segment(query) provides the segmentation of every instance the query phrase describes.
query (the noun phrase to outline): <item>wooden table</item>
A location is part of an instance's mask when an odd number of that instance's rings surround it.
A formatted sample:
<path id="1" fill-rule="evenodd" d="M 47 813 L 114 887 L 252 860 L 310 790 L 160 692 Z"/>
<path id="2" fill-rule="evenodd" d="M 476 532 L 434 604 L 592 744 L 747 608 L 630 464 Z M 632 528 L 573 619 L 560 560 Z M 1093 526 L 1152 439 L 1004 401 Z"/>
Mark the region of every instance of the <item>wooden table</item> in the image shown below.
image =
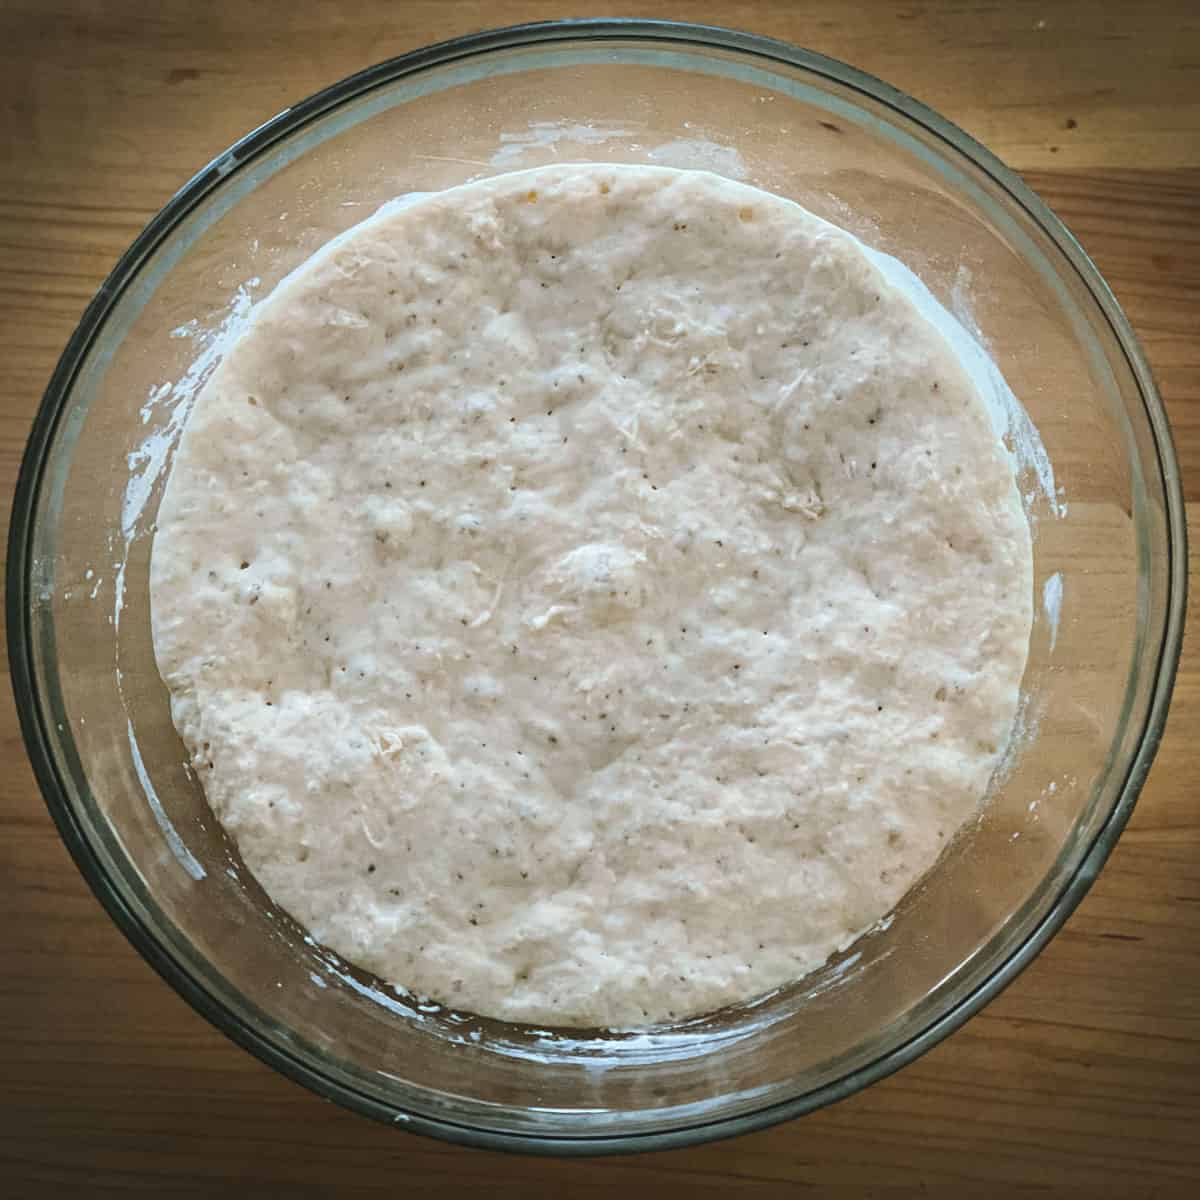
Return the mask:
<path id="1" fill-rule="evenodd" d="M 1026 1184 L 1132 1196 L 1183 1194 L 1200 1185 L 1200 664 L 1193 639 L 1183 659 L 1169 731 L 1133 820 L 1099 882 L 1054 943 L 999 1000 L 917 1064 L 848 1101 L 795 1123 L 717 1145 L 632 1158 L 563 1163 L 461 1150 L 380 1127 L 322 1102 L 235 1048 L 162 983 L 109 923 L 61 846 L 24 758 L 9 688 L 0 695 L 0 1196 L 129 1193 L 316 1195 L 380 1193 L 611 1196 L 781 1195 L 800 1187 L 980 1191 Z M 434 40 L 488 26 L 581 13 L 579 7 L 514 0 L 380 2 L 53 0 L 0 0 L 0 490 L 5 512 L 28 428 L 51 368 L 88 298 L 137 231 L 192 171 L 246 130 L 298 98 L 366 64 Z M 1149 355 L 1174 423 L 1193 518 L 1200 518 L 1200 4 L 1179 2 L 893 3 L 752 0 L 665 4 L 643 0 L 639 14 L 720 23 L 778 36 L 854 63 L 924 100 L 982 140 L 1028 179 L 1072 227 L 1114 287 Z"/>

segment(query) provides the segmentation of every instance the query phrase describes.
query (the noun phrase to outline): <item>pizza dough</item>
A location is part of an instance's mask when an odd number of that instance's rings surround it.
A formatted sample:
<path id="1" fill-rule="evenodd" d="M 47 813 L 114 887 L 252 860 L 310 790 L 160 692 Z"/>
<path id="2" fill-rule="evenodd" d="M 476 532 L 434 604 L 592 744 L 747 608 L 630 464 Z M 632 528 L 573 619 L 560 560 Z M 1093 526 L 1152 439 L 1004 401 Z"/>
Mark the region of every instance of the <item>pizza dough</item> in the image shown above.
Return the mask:
<path id="1" fill-rule="evenodd" d="M 804 975 L 888 912 L 979 808 L 1014 720 L 1031 623 L 1031 542 L 1008 455 L 967 372 L 913 301 L 887 283 L 855 239 L 786 200 L 701 172 L 591 164 L 508 174 L 386 209 L 318 253 L 267 297 L 195 403 L 160 507 L 151 576 L 154 645 L 175 718 L 212 806 L 264 888 L 321 942 L 388 982 L 454 1007 L 511 1020 L 575 1026 L 645 1026 L 743 1001 Z"/>

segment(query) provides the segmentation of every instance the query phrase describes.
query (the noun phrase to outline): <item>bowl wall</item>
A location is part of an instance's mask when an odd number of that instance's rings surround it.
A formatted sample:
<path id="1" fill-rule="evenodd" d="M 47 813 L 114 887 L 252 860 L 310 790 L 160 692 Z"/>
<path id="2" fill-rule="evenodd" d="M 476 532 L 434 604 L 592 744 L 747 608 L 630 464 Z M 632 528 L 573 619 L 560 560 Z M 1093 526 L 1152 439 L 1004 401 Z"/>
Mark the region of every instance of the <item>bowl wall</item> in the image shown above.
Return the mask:
<path id="1" fill-rule="evenodd" d="M 484 34 L 381 65 L 279 116 L 206 168 L 143 235 L 99 296 L 59 366 L 30 444 L 13 521 L 9 603 L 14 679 L 34 765 L 65 837 L 89 880 L 142 952 L 202 1011 L 249 1048 L 320 1091 L 369 1114 L 458 1140 L 538 1149 L 587 1150 L 673 1144 L 748 1128 L 834 1100 L 906 1061 L 963 1019 L 1025 964 L 1078 901 L 1125 821 L 1157 740 L 1178 650 L 1183 551 L 1178 482 L 1162 412 L 1127 325 L 1095 270 L 1044 206 L 972 141 L 887 87 L 822 58 L 743 35 L 648 23 L 595 22 Z M 1035 536 L 1035 624 L 1018 733 L 983 815 L 893 916 L 816 974 L 756 1004 L 647 1034 L 594 1036 L 510 1026 L 419 1004 L 349 967 L 310 941 L 260 890 L 208 809 L 173 728 L 150 642 L 147 571 L 158 499 L 189 404 L 249 306 L 319 246 L 395 197 L 531 165 L 574 161 L 632 162 L 708 168 L 794 199 L 907 265 L 987 349 L 1035 426 L 1046 455 L 1018 428 L 1009 436 L 1024 456 L 1021 483 Z"/>

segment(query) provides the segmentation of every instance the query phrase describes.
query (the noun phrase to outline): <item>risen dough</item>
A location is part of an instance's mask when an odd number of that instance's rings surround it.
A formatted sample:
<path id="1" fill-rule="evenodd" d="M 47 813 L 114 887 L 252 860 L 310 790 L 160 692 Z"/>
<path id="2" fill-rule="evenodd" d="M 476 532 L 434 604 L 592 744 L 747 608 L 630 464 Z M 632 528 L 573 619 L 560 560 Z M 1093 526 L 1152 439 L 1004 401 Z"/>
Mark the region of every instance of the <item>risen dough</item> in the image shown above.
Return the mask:
<path id="1" fill-rule="evenodd" d="M 1031 550 L 1010 462 L 964 369 L 911 301 L 885 283 L 853 238 L 787 201 L 704 173 L 617 166 L 571 166 L 500 176 L 383 212 L 316 256 L 270 295 L 196 401 L 160 510 L 151 577 L 155 648 L 179 727 L 214 809 L 264 888 L 325 944 L 388 981 L 455 1007 L 511 1019 L 566 1025 L 643 1025 L 743 1000 L 803 975 L 891 909 L 979 805 L 1013 721 L 1031 621 Z"/>

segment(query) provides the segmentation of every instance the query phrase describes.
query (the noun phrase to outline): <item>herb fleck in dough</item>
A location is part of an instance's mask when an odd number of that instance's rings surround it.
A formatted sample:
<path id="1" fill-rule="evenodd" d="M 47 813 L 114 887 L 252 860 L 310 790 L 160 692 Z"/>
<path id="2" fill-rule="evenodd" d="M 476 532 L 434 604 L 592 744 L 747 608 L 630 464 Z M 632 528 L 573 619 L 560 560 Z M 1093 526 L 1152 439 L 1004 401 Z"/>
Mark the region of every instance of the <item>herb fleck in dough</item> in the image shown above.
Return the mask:
<path id="1" fill-rule="evenodd" d="M 514 1020 L 586 1026 L 645 1026 L 747 999 L 805 974 L 890 910 L 979 806 L 1014 718 L 1031 623 L 1031 547 L 1010 464 L 970 378 L 912 301 L 884 281 L 853 238 L 788 201 L 704 173 L 640 167 L 566 166 L 501 176 L 384 211 L 311 259 L 266 300 L 196 401 L 160 509 L 151 576 L 154 644 L 177 724 L 215 811 L 266 890 L 326 945 L 390 982 L 462 1009 Z"/>

